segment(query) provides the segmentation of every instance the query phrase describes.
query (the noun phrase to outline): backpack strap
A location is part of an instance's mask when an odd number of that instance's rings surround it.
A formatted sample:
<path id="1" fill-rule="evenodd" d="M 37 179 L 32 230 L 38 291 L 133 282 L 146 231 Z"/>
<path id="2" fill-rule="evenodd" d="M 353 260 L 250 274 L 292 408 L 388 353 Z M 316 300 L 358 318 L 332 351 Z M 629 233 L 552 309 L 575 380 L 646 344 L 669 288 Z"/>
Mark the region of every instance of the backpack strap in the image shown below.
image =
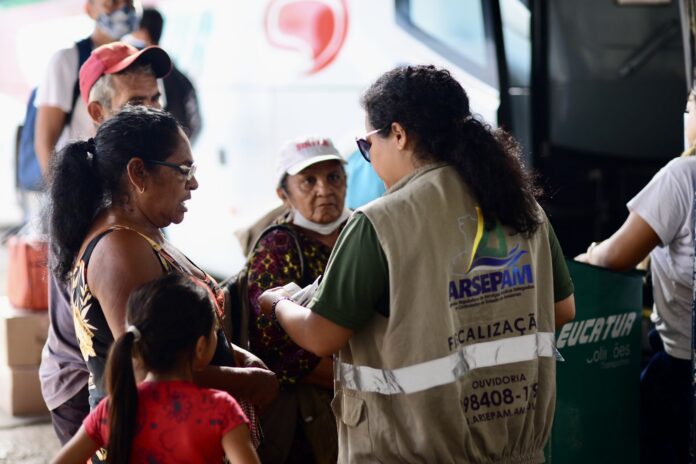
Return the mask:
<path id="1" fill-rule="evenodd" d="M 78 77 L 74 85 L 72 97 L 72 102 L 70 112 L 68 113 L 66 118 L 67 124 L 71 124 L 77 100 L 80 94 L 79 79 L 79 70 L 89 57 L 93 48 L 93 44 L 91 36 L 76 42 L 76 46 L 78 51 Z"/>

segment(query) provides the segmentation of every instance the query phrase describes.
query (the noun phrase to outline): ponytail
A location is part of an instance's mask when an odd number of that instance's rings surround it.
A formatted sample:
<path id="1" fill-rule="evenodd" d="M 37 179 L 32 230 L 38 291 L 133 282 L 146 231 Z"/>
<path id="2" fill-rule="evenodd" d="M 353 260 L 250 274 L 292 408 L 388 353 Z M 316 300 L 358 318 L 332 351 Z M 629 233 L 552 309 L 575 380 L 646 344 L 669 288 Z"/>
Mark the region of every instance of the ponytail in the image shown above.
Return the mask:
<path id="1" fill-rule="evenodd" d="M 113 345 L 109 355 L 106 369 L 109 398 L 109 436 L 107 450 L 107 461 L 111 464 L 129 463 L 136 425 L 138 402 L 138 396 L 135 377 L 132 362 L 132 351 L 136 335 L 132 332 L 127 330 Z"/>
<path id="2" fill-rule="evenodd" d="M 103 188 L 95 171 L 95 148 L 93 139 L 69 144 L 53 157 L 51 167 L 50 192 L 50 209 L 48 215 L 53 260 L 52 269 L 55 276 L 62 281 L 66 280 L 91 222 L 103 203 Z"/>
<path id="3" fill-rule="evenodd" d="M 521 162 L 521 148 L 511 135 L 501 129 L 492 131 L 490 127 L 472 118 L 466 118 L 457 124 L 458 133 L 453 136 L 455 142 L 451 148 L 440 153 L 439 158 L 453 165 L 472 192 L 480 205 L 487 225 L 492 225 L 497 221 L 521 234 L 529 236 L 534 233 L 542 222 L 536 201 L 541 191 L 535 184 L 533 176 L 525 170 Z"/>

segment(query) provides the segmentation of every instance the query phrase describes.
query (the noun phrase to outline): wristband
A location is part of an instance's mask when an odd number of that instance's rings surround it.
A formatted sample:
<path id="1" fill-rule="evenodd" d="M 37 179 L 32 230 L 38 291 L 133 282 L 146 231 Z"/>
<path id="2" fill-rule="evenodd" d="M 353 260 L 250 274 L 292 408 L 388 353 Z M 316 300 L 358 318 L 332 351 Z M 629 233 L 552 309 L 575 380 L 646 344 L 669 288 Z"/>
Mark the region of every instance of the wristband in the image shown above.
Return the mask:
<path id="1" fill-rule="evenodd" d="M 286 296 L 284 296 L 277 299 L 272 303 L 271 308 L 271 320 L 274 322 L 279 324 L 276 314 L 276 307 L 278 303 L 284 300 L 293 301 L 295 301 L 291 298 Z"/>

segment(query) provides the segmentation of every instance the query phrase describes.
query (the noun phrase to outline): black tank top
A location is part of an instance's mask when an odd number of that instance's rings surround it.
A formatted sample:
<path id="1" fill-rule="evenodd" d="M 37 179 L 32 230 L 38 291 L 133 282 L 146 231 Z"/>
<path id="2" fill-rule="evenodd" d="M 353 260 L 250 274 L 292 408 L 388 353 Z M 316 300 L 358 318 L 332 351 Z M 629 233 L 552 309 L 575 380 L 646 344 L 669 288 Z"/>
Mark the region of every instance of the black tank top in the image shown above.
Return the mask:
<path id="1" fill-rule="evenodd" d="M 92 239 L 73 269 L 70 277 L 71 299 L 71 307 L 76 334 L 82 355 L 90 372 L 89 380 L 90 406 L 92 410 L 106 394 L 104 382 L 105 369 L 108 351 L 114 339 L 99 302 L 92 294 L 87 283 L 87 271 L 91 255 L 98 242 L 105 236 L 115 230 L 129 230 L 138 234 L 148 242 L 161 265 L 164 273 L 174 272 L 189 275 L 210 289 L 215 303 L 218 320 L 222 320 L 224 304 L 224 294 L 213 278 L 201 271 L 206 278 L 201 279 L 188 271 L 158 244 L 140 232 L 121 226 L 115 226 L 104 231 Z M 218 344 L 211 364 L 222 366 L 236 366 L 230 345 L 223 331 L 220 327 L 218 331 Z"/>

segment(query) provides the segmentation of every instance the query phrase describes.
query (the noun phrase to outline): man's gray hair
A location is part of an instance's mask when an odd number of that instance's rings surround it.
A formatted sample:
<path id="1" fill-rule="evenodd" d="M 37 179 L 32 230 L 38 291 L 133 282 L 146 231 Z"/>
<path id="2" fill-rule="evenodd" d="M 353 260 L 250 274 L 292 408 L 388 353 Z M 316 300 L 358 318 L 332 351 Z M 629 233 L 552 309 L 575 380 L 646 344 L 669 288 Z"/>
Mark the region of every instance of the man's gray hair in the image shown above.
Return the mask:
<path id="1" fill-rule="evenodd" d="M 139 74 L 156 77 L 152 64 L 146 63 L 144 64 L 137 64 L 127 67 L 126 69 L 114 74 L 104 74 L 95 82 L 90 91 L 88 100 L 89 102 L 96 101 L 101 104 L 103 108 L 111 109 L 111 103 L 114 96 L 113 79 L 113 75 L 141 75 Z"/>

